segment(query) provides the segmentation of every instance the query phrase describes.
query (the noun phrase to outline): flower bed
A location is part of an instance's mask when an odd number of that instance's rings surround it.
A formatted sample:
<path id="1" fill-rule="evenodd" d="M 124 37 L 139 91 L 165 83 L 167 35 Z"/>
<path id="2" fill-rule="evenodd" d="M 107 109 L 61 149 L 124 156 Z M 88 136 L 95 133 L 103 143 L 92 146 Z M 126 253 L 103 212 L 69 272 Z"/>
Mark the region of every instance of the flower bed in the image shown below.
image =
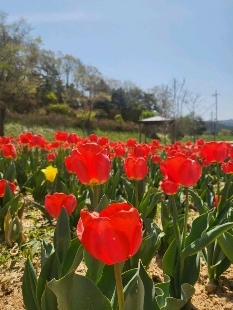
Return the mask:
<path id="1" fill-rule="evenodd" d="M 1 184 L 0 219 L 2 238 L 9 249 L 4 249 L 4 254 L 11 253 L 3 262 L 12 261 L 12 251 L 17 250 L 15 257 L 24 257 L 25 265 L 22 281 L 22 295 L 26 309 L 87 309 L 90 305 L 96 309 L 176 309 L 194 309 L 198 285 L 203 272 L 206 272 L 203 295 L 207 291 L 210 296 L 219 289 L 219 285 L 230 287 L 223 279 L 224 272 L 230 270 L 233 257 L 233 252 L 229 246 L 233 240 L 232 197 L 233 150 L 230 144 L 225 142 L 207 142 L 199 139 L 195 144 L 178 142 L 172 145 L 162 146 L 157 139 L 148 144 L 138 144 L 136 140 L 130 139 L 126 142 L 110 142 L 107 137 L 100 137 L 93 135 L 84 139 L 73 133 L 56 132 L 54 142 L 48 142 L 41 134 L 35 135 L 29 132 L 18 137 L 1 137 Z M 36 236 L 24 227 L 27 222 L 25 215 L 30 213 L 31 208 L 37 212 L 48 234 Z M 163 281 L 156 281 L 158 266 L 154 264 L 155 254 L 162 262 Z M 75 272 L 84 263 L 86 272 L 82 275 Z M 8 285 L 5 274 L 2 280 L 3 292 Z M 195 218 L 190 217 L 190 208 L 195 210 Z M 42 228 L 34 227 L 34 232 Z M 152 275 L 150 270 L 155 267 Z"/>

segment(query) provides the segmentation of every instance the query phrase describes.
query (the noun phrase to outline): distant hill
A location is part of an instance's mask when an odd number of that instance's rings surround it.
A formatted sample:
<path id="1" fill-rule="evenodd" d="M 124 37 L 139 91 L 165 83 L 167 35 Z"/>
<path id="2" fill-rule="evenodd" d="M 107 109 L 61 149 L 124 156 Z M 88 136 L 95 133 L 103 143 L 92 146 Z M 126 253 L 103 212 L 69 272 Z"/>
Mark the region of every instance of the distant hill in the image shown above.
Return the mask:
<path id="1" fill-rule="evenodd" d="M 229 126 L 233 127 L 233 119 L 228 119 L 230 120 L 219 120 L 218 123 L 221 124 L 226 125 L 224 126 Z"/>
<path id="2" fill-rule="evenodd" d="M 228 119 L 230 120 L 218 120 L 217 125 L 217 132 L 221 130 L 222 129 L 227 129 L 232 131 L 233 133 L 233 119 Z M 210 121 L 206 121 L 207 132 L 213 132 L 214 130 L 214 121 L 208 120 Z"/>

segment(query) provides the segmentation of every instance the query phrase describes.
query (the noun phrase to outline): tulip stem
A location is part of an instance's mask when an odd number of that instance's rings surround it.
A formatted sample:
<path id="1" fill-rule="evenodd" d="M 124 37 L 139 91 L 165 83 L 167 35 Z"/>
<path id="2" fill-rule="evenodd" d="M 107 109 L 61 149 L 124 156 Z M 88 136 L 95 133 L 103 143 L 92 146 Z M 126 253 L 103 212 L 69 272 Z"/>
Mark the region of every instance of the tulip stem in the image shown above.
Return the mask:
<path id="1" fill-rule="evenodd" d="M 219 180 L 220 182 L 219 168 L 219 163 L 217 163 L 217 188 L 218 202 L 219 202 L 220 189 L 220 185 L 219 182 L 220 184 Z"/>
<path id="2" fill-rule="evenodd" d="M 114 266 L 114 270 L 116 282 L 117 293 L 118 297 L 118 310 L 122 310 L 124 305 L 124 296 L 122 280 L 121 273 L 120 263 L 115 263 Z"/>
<path id="3" fill-rule="evenodd" d="M 182 250 L 185 246 L 186 237 L 187 229 L 188 216 L 189 208 L 189 202 L 188 191 L 188 187 L 185 187 L 185 191 L 186 199 L 185 207 L 184 224 L 183 230 L 182 241 L 182 248 L 181 246 Z"/>
<path id="4" fill-rule="evenodd" d="M 98 185 L 93 185 L 93 198 L 94 208 L 95 210 L 98 204 Z"/>
<path id="5" fill-rule="evenodd" d="M 175 200 L 174 195 L 171 195 L 170 197 L 172 205 L 173 219 L 173 227 L 176 241 L 179 251 L 181 250 L 181 244 L 180 231 L 178 223 L 178 214 Z"/>
<path id="6" fill-rule="evenodd" d="M 135 206 L 138 211 L 138 182 L 139 181 L 135 180 Z"/>

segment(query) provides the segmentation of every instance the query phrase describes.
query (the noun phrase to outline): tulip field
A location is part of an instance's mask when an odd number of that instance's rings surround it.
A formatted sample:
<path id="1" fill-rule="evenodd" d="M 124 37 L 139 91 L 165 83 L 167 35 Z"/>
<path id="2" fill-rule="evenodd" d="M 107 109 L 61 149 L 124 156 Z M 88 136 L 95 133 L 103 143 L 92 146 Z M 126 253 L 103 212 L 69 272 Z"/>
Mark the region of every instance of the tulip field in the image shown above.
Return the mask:
<path id="1" fill-rule="evenodd" d="M 92 134 L 88 138 L 83 138 L 74 133 L 59 131 L 54 133 L 54 141 L 47 141 L 41 134 L 23 133 L 18 136 L 0 137 L 0 230 L 1 250 L 0 264 L 5 267 L 8 261 L 20 257 L 22 266 L 20 282 L 23 307 L 28 310 L 104 310 L 156 310 L 203 309 L 193 307 L 192 301 L 196 293 L 195 287 L 200 279 L 200 273 L 204 265 L 205 289 L 210 295 L 221 286 L 222 276 L 233 266 L 233 146 L 227 142 L 207 142 L 201 139 L 195 142 L 177 143 L 164 146 L 157 140 L 153 140 L 149 143 L 140 143 L 135 139 L 115 142 L 109 141 L 108 137 L 102 137 Z M 161 258 L 162 280 L 156 281 L 149 271 L 156 256 Z M 28 219 L 32 218 L 34 213 L 38 217 L 31 228 L 27 228 Z M 83 273 L 77 272 L 82 267 Z"/>

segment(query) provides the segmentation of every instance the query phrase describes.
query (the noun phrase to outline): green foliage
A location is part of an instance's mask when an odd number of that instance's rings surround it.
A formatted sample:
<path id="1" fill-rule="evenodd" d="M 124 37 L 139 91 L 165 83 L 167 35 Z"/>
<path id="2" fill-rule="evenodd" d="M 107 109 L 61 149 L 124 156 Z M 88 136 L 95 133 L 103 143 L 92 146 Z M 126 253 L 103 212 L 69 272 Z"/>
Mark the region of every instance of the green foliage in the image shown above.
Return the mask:
<path id="1" fill-rule="evenodd" d="M 139 118 L 140 120 L 151 117 L 155 116 L 157 114 L 155 112 L 147 110 L 144 111 L 143 110 Z"/>
<path id="2" fill-rule="evenodd" d="M 52 103 L 54 104 L 58 102 L 58 99 L 55 93 L 51 91 L 52 92 L 48 92 L 45 96 L 46 101 L 48 101 L 48 103 Z"/>
<path id="3" fill-rule="evenodd" d="M 222 129 L 218 132 L 218 136 L 220 137 L 225 136 L 231 136 L 232 134 L 231 135 L 231 130 L 226 129 Z"/>
<path id="4" fill-rule="evenodd" d="M 123 121 L 122 115 L 120 114 L 116 114 L 114 118 L 117 122 L 122 123 Z"/>
<path id="5" fill-rule="evenodd" d="M 76 112 L 76 117 L 81 120 L 92 119 L 95 117 L 96 114 L 97 113 L 92 111 L 89 116 L 89 112 L 84 110 L 79 110 L 77 114 Z"/>
<path id="6" fill-rule="evenodd" d="M 66 103 L 62 104 L 56 103 L 58 104 L 50 104 L 47 108 L 47 112 L 48 114 L 53 113 L 65 116 L 74 116 L 75 114 L 74 112 Z"/>

